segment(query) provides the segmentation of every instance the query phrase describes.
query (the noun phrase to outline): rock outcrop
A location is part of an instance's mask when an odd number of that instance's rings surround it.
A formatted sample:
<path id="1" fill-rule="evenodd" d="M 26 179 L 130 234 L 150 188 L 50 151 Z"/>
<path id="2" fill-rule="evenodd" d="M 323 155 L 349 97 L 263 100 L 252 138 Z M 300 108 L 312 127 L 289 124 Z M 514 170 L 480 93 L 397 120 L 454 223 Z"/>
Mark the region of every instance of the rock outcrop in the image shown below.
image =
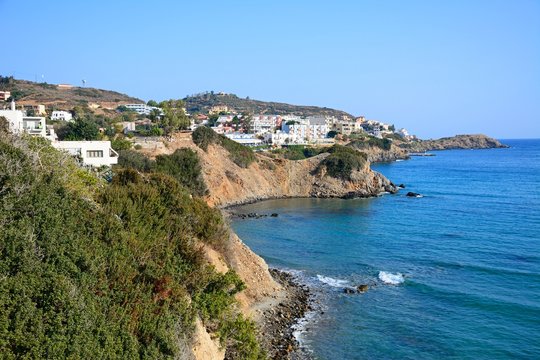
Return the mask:
<path id="1" fill-rule="evenodd" d="M 410 152 L 421 152 L 433 150 L 465 149 L 477 149 L 500 148 L 505 148 L 509 147 L 490 137 L 480 134 L 478 135 L 459 135 L 452 137 L 447 137 L 434 140 L 421 140 L 403 143 L 399 145 Z"/>

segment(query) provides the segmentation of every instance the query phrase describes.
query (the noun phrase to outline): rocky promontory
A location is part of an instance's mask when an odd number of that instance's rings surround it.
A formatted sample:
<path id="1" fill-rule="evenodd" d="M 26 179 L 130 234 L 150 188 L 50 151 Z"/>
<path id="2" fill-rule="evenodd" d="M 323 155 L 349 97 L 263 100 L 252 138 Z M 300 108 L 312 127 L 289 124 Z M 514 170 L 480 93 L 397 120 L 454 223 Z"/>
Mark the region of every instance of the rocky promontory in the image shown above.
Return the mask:
<path id="1" fill-rule="evenodd" d="M 467 149 L 478 149 L 501 148 L 506 148 L 508 147 L 495 139 L 481 134 L 476 135 L 459 135 L 452 137 L 447 137 L 434 140 L 419 140 L 408 142 L 403 142 L 399 144 L 400 147 L 410 152 L 423 152 L 433 150 Z"/>

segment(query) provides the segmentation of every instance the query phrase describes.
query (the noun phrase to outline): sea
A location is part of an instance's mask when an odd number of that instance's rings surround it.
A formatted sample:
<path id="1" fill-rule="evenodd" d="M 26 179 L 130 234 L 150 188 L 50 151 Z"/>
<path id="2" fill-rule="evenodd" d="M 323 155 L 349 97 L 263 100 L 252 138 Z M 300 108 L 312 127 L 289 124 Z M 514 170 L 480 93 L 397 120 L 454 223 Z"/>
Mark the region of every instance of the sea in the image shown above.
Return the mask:
<path id="1" fill-rule="evenodd" d="M 311 288 L 314 309 L 295 328 L 295 334 L 302 347 L 315 359 L 540 359 L 540 140 L 501 140 L 511 148 L 503 149 L 433 151 L 434 157 L 414 157 L 409 160 L 372 165 L 373 169 L 383 174 L 396 184 L 404 184 L 406 188 L 395 194 L 366 199 L 293 199 L 269 200 L 236 208 L 236 212 L 278 213 L 277 217 L 233 219 L 232 227 L 249 247 L 264 258 L 270 266 L 291 272 L 301 282 Z M 346 294 L 343 290 L 367 284 L 370 289 L 363 293 Z M 423 197 L 406 197 L 408 191 L 419 193 Z"/>

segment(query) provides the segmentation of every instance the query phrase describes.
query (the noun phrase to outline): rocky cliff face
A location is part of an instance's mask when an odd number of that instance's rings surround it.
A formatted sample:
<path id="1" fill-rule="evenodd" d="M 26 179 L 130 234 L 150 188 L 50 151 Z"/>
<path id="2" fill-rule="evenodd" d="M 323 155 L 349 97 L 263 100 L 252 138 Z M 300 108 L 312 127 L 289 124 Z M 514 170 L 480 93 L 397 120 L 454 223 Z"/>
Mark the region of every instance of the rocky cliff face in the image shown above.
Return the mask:
<path id="1" fill-rule="evenodd" d="M 209 191 L 207 202 L 212 206 L 224 207 L 267 199 L 294 197 L 317 197 L 324 198 L 337 197 L 344 198 L 376 196 L 384 192 L 397 192 L 396 186 L 380 174 L 371 170 L 368 162 L 360 171 L 353 171 L 350 180 L 336 179 L 319 170 L 320 163 L 329 154 L 325 153 L 311 158 L 296 161 L 274 158 L 263 153 L 257 154 L 257 161 L 253 163 L 247 168 L 242 168 L 236 165 L 228 156 L 228 152 L 219 146 L 211 145 L 206 152 L 197 147 L 191 140 L 188 134 L 179 134 L 164 147 L 160 149 L 155 148 L 151 153 L 154 157 L 158 153 L 173 153 L 177 148 L 189 147 L 198 153 L 202 164 L 204 179 Z M 373 155 L 373 158 L 379 158 L 383 155 Z"/>
<path id="2" fill-rule="evenodd" d="M 464 149 L 476 149 L 499 148 L 505 148 L 509 147 L 496 140 L 485 135 L 478 134 L 480 135 L 459 135 L 452 137 L 443 138 L 435 140 L 422 140 L 406 143 L 402 143 L 400 146 L 410 152 L 422 152 L 432 150 Z"/>
<path id="3" fill-rule="evenodd" d="M 371 163 L 380 162 L 392 162 L 392 161 L 408 159 L 409 155 L 408 151 L 398 146 L 392 145 L 389 150 L 382 149 L 378 147 L 371 147 L 364 149 L 360 150 L 368 155 L 368 159 Z"/>

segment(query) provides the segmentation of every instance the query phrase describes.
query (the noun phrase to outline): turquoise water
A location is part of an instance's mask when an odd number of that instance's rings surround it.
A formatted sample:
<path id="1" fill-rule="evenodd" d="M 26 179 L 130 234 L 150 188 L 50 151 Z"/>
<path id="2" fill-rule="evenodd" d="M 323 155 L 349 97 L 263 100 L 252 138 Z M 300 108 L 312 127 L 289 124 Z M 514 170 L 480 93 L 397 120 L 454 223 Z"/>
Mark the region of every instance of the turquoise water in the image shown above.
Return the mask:
<path id="1" fill-rule="evenodd" d="M 397 184 L 403 183 L 408 187 L 398 194 L 369 199 L 348 200 L 330 199 L 295 199 L 267 201 L 242 207 L 241 212 L 280 213 L 278 218 L 235 220 L 232 225 L 240 237 L 272 266 L 291 270 L 304 282 L 310 285 L 320 306 L 299 330 L 299 340 L 318 359 L 503 359 L 507 358 L 540 359 L 540 140 L 506 140 L 511 149 L 440 151 L 433 157 L 418 157 L 411 160 L 372 166 Z M 349 295 L 343 293 L 343 287 L 370 284 L 368 293 Z M 406 198 L 407 190 L 424 194 L 424 198 Z"/>

